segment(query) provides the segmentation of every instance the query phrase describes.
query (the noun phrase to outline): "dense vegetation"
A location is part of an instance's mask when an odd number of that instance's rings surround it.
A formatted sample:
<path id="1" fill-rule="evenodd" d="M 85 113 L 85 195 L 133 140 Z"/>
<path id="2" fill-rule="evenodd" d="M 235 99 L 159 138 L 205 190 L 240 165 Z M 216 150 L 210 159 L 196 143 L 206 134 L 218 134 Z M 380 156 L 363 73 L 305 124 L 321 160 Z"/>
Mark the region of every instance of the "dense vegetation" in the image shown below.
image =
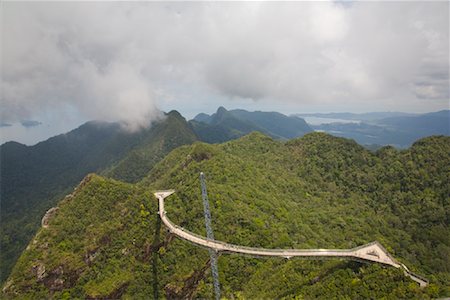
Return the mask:
<path id="1" fill-rule="evenodd" d="M 254 130 L 258 130 L 274 136 L 278 133 L 285 134 L 286 139 L 311 131 L 302 119 L 290 118 L 278 113 L 248 112 L 241 110 L 232 111 L 234 116 L 222 108 L 213 116 L 206 116 L 211 119 L 206 123 L 191 122 L 190 124 L 176 111 L 169 112 L 165 121 L 154 122 L 150 128 L 131 133 L 124 131 L 118 123 L 89 122 L 66 134 L 60 135 L 30 147 L 11 141 L 0 146 L 1 173 L 2 177 L 0 190 L 1 194 L 0 265 L 0 283 L 5 280 L 17 258 L 36 231 L 42 217 L 46 210 L 55 205 L 62 195 L 69 192 L 88 172 L 98 172 L 105 176 L 131 183 L 137 182 L 148 173 L 150 169 L 168 153 L 180 145 L 190 144 L 198 139 L 196 132 L 206 142 L 222 142 L 237 138 Z"/>
<path id="2" fill-rule="evenodd" d="M 139 180 L 160 160 L 169 152 L 180 145 L 189 144 L 196 140 L 196 136 L 184 118 L 176 111 L 168 113 L 165 119 L 154 123 L 150 128 L 131 133 L 125 131 L 116 123 L 89 122 L 66 134 L 60 135 L 30 147 L 14 142 L 6 143 L 0 146 L 1 176 L 0 193 L 1 199 L 0 222 L 0 283 L 5 280 L 15 262 L 38 228 L 40 221 L 46 210 L 55 205 L 62 195 L 71 191 L 88 172 L 103 172 L 109 176 L 131 182 Z"/>
<path id="3" fill-rule="evenodd" d="M 261 259 L 222 254 L 219 259 L 219 270 L 223 296 L 229 298 L 383 298 L 426 298 L 450 295 L 449 175 L 450 155 L 450 138 L 441 136 L 431 137 L 416 142 L 410 149 L 402 151 L 387 146 L 373 154 L 352 141 L 319 133 L 313 133 L 289 142 L 278 142 L 257 132 L 237 140 L 218 145 L 197 144 L 177 148 L 153 168 L 145 179 L 134 185 L 92 175 L 86 178 L 75 192 L 60 203 L 56 215 L 50 219 L 48 228 L 42 228 L 18 261 L 4 288 L 4 297 L 33 298 L 113 298 L 188 297 L 211 298 L 212 286 L 208 269 L 208 252 L 172 236 L 164 230 L 157 215 L 157 203 L 151 192 L 157 189 L 175 188 L 177 192 L 165 201 L 168 216 L 176 223 L 194 232 L 205 235 L 202 207 L 198 177 L 200 170 L 206 173 L 216 239 L 243 245 L 272 248 L 350 248 L 375 240 L 380 241 L 395 257 L 414 271 L 430 278 L 431 284 L 422 290 L 399 270 L 378 265 L 335 260 L 317 261 L 303 260 Z"/>

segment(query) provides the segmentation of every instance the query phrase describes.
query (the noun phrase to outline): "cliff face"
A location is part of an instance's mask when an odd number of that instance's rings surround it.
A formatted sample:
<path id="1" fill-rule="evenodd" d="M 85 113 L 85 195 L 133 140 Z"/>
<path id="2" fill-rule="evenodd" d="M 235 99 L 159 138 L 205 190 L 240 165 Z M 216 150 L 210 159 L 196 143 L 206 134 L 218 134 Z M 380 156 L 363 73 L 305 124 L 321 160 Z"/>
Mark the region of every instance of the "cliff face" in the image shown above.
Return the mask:
<path id="1" fill-rule="evenodd" d="M 165 201 L 166 209 L 174 222 L 195 233 L 205 235 L 203 213 L 198 175 L 202 171 L 206 173 L 215 238 L 234 244 L 270 248 L 351 248 L 377 239 L 400 261 L 411 269 L 432 279 L 430 286 L 423 290 L 398 270 L 377 265 L 333 260 L 322 261 L 270 259 L 260 259 L 234 255 L 221 255 L 218 260 L 222 294 L 226 297 L 266 298 L 301 297 L 324 298 L 340 297 L 355 298 L 423 298 L 449 295 L 450 270 L 449 255 L 450 243 L 448 235 L 448 170 L 450 163 L 450 137 L 433 137 L 421 140 L 405 151 L 383 148 L 374 154 L 351 141 L 316 132 L 283 144 L 261 134 L 253 133 L 238 140 L 218 145 L 197 143 L 175 149 L 153 168 L 140 183 L 130 184 L 94 175 L 87 177 L 76 191 L 63 200 L 23 253 L 3 289 L 4 298 L 110 298 L 187 297 L 212 298 L 212 284 L 208 268 L 208 251 L 175 238 L 165 230 L 157 215 L 157 202 L 153 195 L 153 190 L 173 188 L 177 192 Z"/>

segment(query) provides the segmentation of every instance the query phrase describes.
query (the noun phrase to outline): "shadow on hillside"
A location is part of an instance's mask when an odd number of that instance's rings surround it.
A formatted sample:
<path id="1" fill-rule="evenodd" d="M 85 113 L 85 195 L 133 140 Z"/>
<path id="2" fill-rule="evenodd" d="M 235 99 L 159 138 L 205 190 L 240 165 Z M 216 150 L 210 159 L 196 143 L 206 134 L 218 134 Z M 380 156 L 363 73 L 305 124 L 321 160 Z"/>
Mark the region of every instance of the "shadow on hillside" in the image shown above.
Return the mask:
<path id="1" fill-rule="evenodd" d="M 156 224 L 155 229 L 153 247 L 152 245 L 153 250 L 152 257 L 152 267 L 153 281 L 153 285 L 154 299 L 159 299 L 159 291 L 158 270 L 158 258 L 159 254 L 156 250 L 159 248 L 160 244 L 160 238 L 161 220 L 159 216 L 157 216 Z"/>

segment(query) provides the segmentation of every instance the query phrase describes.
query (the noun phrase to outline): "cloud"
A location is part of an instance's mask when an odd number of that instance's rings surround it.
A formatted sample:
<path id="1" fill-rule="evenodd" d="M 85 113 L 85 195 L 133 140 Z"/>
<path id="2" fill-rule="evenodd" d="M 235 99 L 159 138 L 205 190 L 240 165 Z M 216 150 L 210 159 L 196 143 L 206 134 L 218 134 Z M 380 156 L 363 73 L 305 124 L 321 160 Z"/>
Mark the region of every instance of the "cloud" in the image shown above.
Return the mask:
<path id="1" fill-rule="evenodd" d="M 86 23 L 82 23 L 82 16 L 89 10 L 89 6 L 85 7 L 76 5 L 50 5 L 50 11 L 46 5 L 35 4 L 9 3 L 6 7 L 3 17 L 2 32 L 2 102 L 1 119 L 7 121 L 15 121 L 32 117 L 44 110 L 56 111 L 59 106 L 64 111 L 66 106 L 73 106 L 84 118 L 111 121 L 119 121 L 132 130 L 149 125 L 151 121 L 160 118 L 161 114 L 157 108 L 151 83 L 142 73 L 142 67 L 130 53 L 122 54 L 131 46 L 125 36 L 117 37 L 113 27 L 108 30 L 103 24 L 95 28 L 95 19 L 98 17 L 106 22 L 106 15 L 102 15 L 101 10 L 96 10 L 86 19 Z M 122 11 L 116 10 L 122 18 L 126 18 Z"/>
<path id="2" fill-rule="evenodd" d="M 77 111 L 83 118 L 125 122 L 130 129 L 140 128 L 161 117 L 158 107 L 170 105 L 191 106 L 199 93 L 218 102 L 245 99 L 302 106 L 321 104 L 336 107 L 369 106 L 373 108 L 423 111 L 448 107 L 449 91 L 449 2 L 356 2 L 346 6 L 336 2 L 163 3 L 159 2 L 133 3 L 118 2 L 110 3 L 55 3 L 6 2 L 2 4 L 1 118 L 5 123 L 32 118 L 47 111 Z"/>

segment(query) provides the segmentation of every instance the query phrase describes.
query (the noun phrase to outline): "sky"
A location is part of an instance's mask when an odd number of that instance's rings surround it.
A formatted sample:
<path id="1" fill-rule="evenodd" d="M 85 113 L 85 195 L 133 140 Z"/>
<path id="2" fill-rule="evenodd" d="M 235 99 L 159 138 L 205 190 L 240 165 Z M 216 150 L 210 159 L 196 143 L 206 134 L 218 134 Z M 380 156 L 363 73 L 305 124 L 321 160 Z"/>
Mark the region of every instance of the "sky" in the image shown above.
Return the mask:
<path id="1" fill-rule="evenodd" d="M 188 120 L 200 112 L 213 113 L 219 106 L 252 110 L 277 111 L 288 114 L 306 112 L 357 112 L 380 111 L 428 112 L 449 108 L 449 3 L 421 1 L 411 2 L 129 2 L 9 2 L 1 1 L 0 48 L 1 54 L 0 143 L 13 140 L 31 145 L 56 134 L 68 131 L 89 120 L 120 121 L 128 131 L 137 130 L 162 117 L 161 111 L 179 110 Z M 26 127 L 19 123 L 25 120 L 40 121 L 40 126 Z"/>

